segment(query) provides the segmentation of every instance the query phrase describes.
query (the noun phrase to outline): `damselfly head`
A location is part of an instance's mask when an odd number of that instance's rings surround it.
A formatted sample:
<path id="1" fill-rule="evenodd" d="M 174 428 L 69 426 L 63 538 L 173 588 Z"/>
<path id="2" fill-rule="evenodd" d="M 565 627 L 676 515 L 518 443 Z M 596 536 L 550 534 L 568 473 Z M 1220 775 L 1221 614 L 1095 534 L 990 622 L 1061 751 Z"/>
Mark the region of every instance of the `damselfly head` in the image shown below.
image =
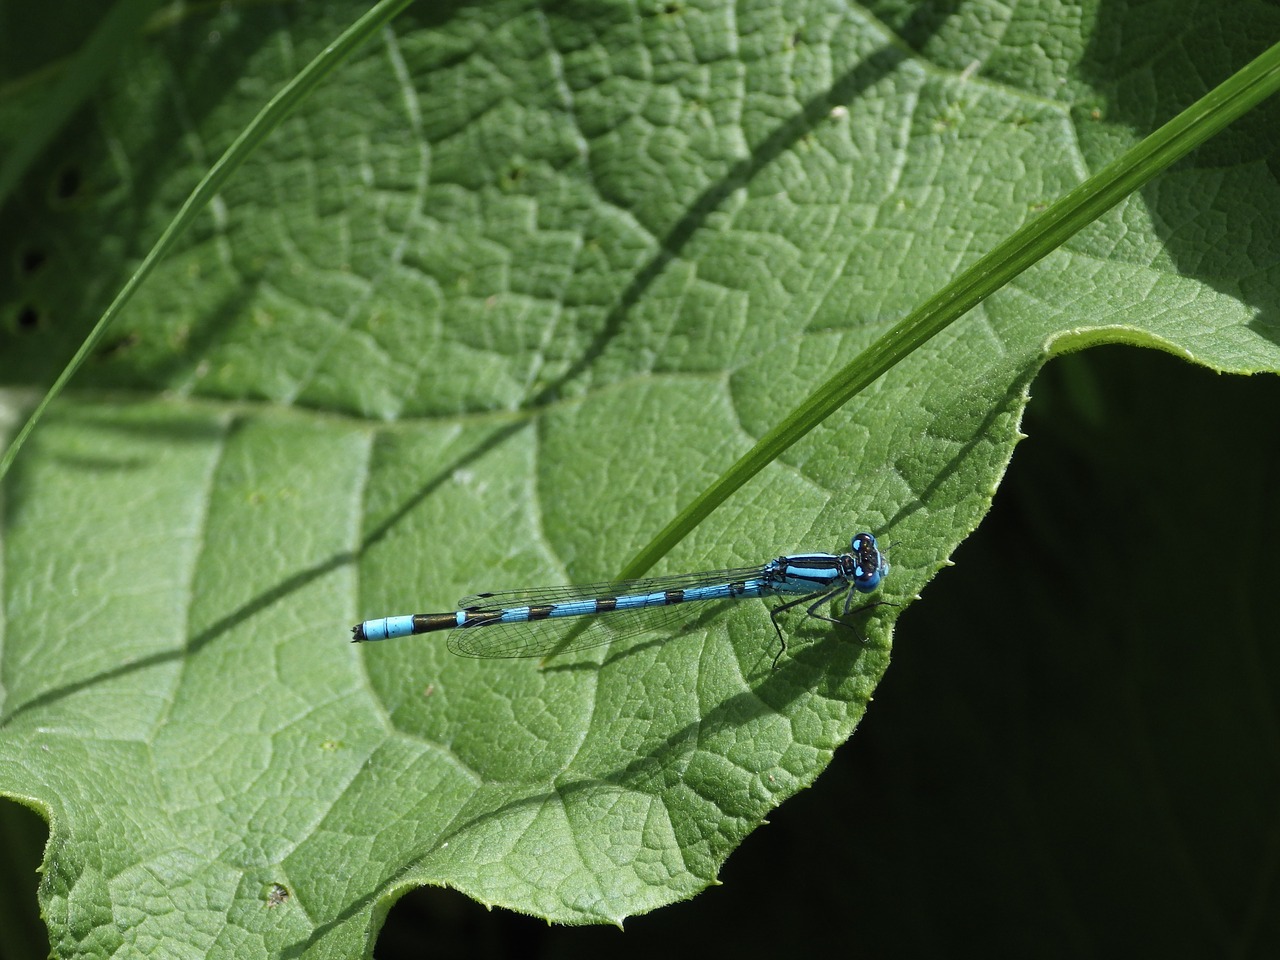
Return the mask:
<path id="1" fill-rule="evenodd" d="M 855 535 L 851 541 L 851 554 L 855 562 L 853 574 L 853 584 L 859 592 L 870 592 L 876 589 L 882 580 L 889 573 L 889 564 L 886 557 L 880 549 L 876 539 L 871 533 L 863 532 Z"/>

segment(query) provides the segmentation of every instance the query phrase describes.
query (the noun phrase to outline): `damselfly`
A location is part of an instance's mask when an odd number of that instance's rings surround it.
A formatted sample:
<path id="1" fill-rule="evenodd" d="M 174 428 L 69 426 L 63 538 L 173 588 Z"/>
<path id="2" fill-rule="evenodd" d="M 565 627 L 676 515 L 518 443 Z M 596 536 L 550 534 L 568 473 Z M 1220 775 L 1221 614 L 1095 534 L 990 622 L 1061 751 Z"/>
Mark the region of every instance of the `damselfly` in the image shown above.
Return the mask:
<path id="1" fill-rule="evenodd" d="M 698 602 L 794 594 L 803 595 L 770 608 L 770 616 L 781 647 L 774 663 L 787 648 L 776 615 L 811 600 L 806 612 L 811 618 L 847 626 L 841 621 L 818 612 L 823 603 L 844 594 L 843 616 L 885 603 L 881 600 L 850 610 L 855 594 L 874 592 L 889 571 L 889 564 L 872 534 L 863 532 L 853 536 L 848 554 L 817 553 L 781 556 L 760 566 L 633 580 L 480 594 L 463 598 L 454 612 L 395 616 L 365 621 L 352 628 L 354 642 L 383 640 L 449 629 L 448 648 L 456 655 L 478 658 L 540 657 L 583 650 L 661 628 L 696 608 Z"/>

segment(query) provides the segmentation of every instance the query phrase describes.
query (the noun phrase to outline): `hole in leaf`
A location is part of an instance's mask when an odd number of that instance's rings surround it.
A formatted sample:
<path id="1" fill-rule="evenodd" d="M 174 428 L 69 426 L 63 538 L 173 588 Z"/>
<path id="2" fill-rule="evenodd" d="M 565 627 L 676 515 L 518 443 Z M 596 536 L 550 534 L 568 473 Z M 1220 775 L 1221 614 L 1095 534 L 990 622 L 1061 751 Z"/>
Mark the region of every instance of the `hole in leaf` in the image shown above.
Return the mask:
<path id="1" fill-rule="evenodd" d="M 55 175 L 52 185 L 53 196 L 56 200 L 65 201 L 73 199 L 80 193 L 83 186 L 83 179 L 79 168 L 75 165 L 66 165 Z"/>
<path id="2" fill-rule="evenodd" d="M 44 251 L 33 247 L 28 247 L 21 250 L 18 256 L 18 264 L 20 272 L 28 277 L 38 271 L 47 261 L 47 256 Z"/>
<path id="3" fill-rule="evenodd" d="M 25 305 L 19 311 L 17 315 L 16 321 L 18 329 L 24 331 L 33 331 L 41 325 L 41 314 L 33 305 Z"/>

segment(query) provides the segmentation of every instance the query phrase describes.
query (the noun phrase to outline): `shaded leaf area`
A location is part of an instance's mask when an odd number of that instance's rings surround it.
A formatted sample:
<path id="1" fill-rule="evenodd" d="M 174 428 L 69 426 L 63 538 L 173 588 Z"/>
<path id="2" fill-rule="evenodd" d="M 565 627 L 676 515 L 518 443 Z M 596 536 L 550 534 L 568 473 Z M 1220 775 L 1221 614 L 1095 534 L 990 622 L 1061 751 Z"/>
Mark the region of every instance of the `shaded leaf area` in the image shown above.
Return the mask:
<path id="1" fill-rule="evenodd" d="M 812 783 L 856 726 L 888 663 L 894 610 L 881 608 L 858 623 L 868 642 L 788 616 L 789 651 L 773 671 L 773 635 L 760 603 L 704 613 L 683 630 L 551 663 L 461 661 L 430 640 L 354 648 L 343 641 L 362 617 L 443 609 L 475 591 L 608 579 L 635 549 L 809 391 L 948 277 L 1197 95 L 1253 56 L 1265 11 L 1206 5 L 1196 21 L 1217 37 L 1188 71 L 1184 17 L 1063 21 L 1053 3 L 998 11 L 974 3 L 931 21 L 926 10 L 697 5 L 555 9 L 506 4 L 411 11 L 260 150 L 134 304 L 112 341 L 25 452 L 5 488 L 0 788 L 48 812 L 53 830 L 41 896 L 59 954 L 98 956 L 162 941 L 173 955 L 359 954 L 401 893 L 431 883 L 563 923 L 612 922 L 692 895 L 714 881 L 726 857 L 783 800 Z M 928 344 L 807 438 L 684 541 L 659 572 L 744 565 L 796 550 L 840 550 L 862 528 L 891 543 L 886 598 L 905 605 L 982 519 L 1010 459 L 1029 384 L 1050 353 L 1110 341 L 1154 345 L 1222 371 L 1278 368 L 1273 114 L 1249 119 Z M 12 280 L 0 305 L 2 383 L 24 386 L 49 379 L 199 175 L 268 94 L 341 28 L 342 7 L 195 10 L 151 25 L 129 65 L 1 217 Z M 1137 23 L 1151 43 L 1117 63 L 1112 49 Z M 1051 622 L 1027 629 L 1027 645 L 1051 644 Z M 999 657 L 970 643 L 980 667 Z"/>

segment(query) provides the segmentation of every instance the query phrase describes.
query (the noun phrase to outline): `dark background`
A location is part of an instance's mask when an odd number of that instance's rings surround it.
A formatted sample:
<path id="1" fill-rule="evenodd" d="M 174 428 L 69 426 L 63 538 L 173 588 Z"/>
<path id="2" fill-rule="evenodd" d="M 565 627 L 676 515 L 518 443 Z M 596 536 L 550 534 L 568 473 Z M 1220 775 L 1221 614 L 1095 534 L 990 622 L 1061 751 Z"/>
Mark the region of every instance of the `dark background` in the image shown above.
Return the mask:
<path id="1" fill-rule="evenodd" d="M 535 919 L 484 909 L 450 890 L 421 890 L 401 900 L 388 917 L 375 954 L 384 960 L 425 955 L 480 957 L 779 957 L 803 950 L 857 956 L 1278 956 L 1280 949 L 1280 656 L 1273 642 L 1280 619 L 1280 379 L 1221 376 L 1154 351 L 1110 347 L 1054 360 L 1035 382 L 1021 443 L 988 518 L 897 623 L 893 663 L 860 727 L 813 788 L 788 801 L 727 861 L 718 886 L 692 900 L 628 921 L 625 928 L 555 928 Z"/>

